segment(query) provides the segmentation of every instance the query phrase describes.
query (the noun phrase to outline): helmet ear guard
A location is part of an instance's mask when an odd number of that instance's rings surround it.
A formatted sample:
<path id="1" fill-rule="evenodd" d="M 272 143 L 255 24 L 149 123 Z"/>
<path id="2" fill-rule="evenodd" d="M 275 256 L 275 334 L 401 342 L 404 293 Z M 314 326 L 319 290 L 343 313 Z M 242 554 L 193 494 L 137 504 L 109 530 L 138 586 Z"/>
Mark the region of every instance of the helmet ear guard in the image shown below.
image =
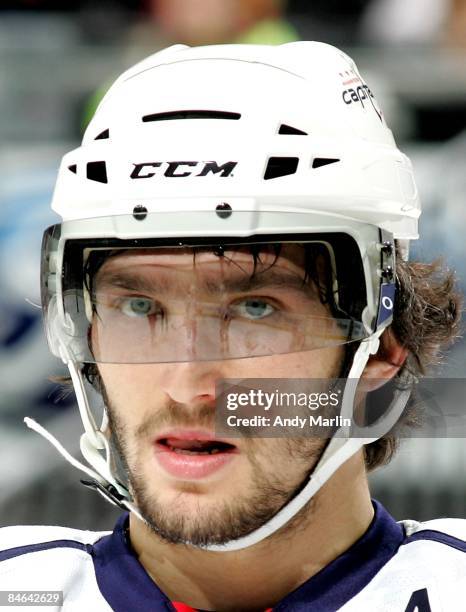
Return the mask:
<path id="1" fill-rule="evenodd" d="M 191 48 L 179 45 L 154 54 L 119 77 L 104 98 L 87 129 L 82 146 L 66 155 L 60 168 L 52 205 L 64 221 L 44 234 L 42 264 L 42 301 L 49 348 L 69 366 L 85 430 L 80 449 L 90 468 L 68 455 L 64 448 L 37 424 L 27 423 L 54 444 L 64 457 L 93 480 L 89 485 L 118 505 L 129 509 L 141 517 L 115 463 L 105 410 L 100 428 L 96 423 L 82 371 L 83 366 L 96 362 L 88 332 L 96 315 L 91 276 L 86 277 L 89 260 L 96 251 L 200 245 L 230 242 L 273 242 L 327 240 L 332 273 L 333 318 L 343 311 L 354 344 L 358 342 L 341 403 L 341 415 L 351 417 L 357 384 L 371 354 L 377 353 L 380 336 L 393 320 L 396 285 L 395 243 L 403 259 L 408 259 L 409 239 L 416 239 L 420 205 L 409 159 L 398 150 L 371 91 L 348 55 L 323 43 L 301 42 L 274 47 L 231 45 Z M 208 548 L 212 550 L 238 550 L 259 542 L 276 531 L 295 515 L 351 455 L 390 430 L 403 411 L 410 391 L 400 390 L 382 417 L 370 425 L 336 432 L 301 492 L 261 528 L 242 538 Z M 164 91 L 163 99 L 147 92 Z M 346 237 L 333 243 L 329 235 Z"/>

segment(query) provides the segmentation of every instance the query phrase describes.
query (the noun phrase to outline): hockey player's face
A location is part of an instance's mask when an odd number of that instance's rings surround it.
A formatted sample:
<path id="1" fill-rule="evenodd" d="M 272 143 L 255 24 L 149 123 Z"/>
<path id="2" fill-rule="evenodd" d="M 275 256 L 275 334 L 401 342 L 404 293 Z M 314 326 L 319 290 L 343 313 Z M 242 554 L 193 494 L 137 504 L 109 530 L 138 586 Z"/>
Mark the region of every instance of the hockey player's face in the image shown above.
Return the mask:
<path id="1" fill-rule="evenodd" d="M 191 254 L 159 254 L 151 259 L 147 253 L 123 254 L 108 260 L 98 272 L 98 285 L 106 287 L 132 269 L 146 289 L 118 297 L 119 309 L 132 319 L 148 313 L 164 319 L 170 338 L 160 349 L 160 354 L 193 355 L 193 359 L 167 363 L 99 364 L 114 442 L 124 464 L 137 505 L 149 524 L 169 542 L 220 543 L 243 536 L 262 525 L 296 494 L 321 454 L 325 441 L 320 439 L 252 438 L 239 437 L 228 439 L 215 437 L 215 384 L 218 379 L 239 378 L 328 378 L 339 376 L 345 350 L 341 345 L 252 357 L 213 359 L 205 358 L 219 353 L 214 343 L 218 329 L 210 317 L 197 316 L 212 299 L 212 287 L 223 286 L 221 302 L 247 321 L 243 326 L 237 323 L 237 333 L 248 331 L 249 337 L 228 337 L 227 345 L 240 353 L 247 346 L 255 347 L 255 338 L 249 335 L 255 329 L 269 346 L 282 346 L 278 330 L 274 337 L 255 321 L 281 316 L 285 327 L 304 313 L 317 317 L 330 318 L 328 307 L 321 302 L 315 283 L 294 282 L 305 277 L 303 247 L 286 246 L 277 258 L 264 254 L 261 260 L 263 274 L 260 284 L 239 286 L 238 277 L 251 278 L 254 266 L 250 252 L 238 251 L 219 256 L 209 252 L 198 253 L 194 262 Z M 101 321 L 93 326 L 92 341 L 95 352 L 103 349 L 105 328 Z M 157 299 L 148 293 L 148 286 L 157 287 Z M 112 290 L 112 296 L 123 290 L 119 281 Z M 176 312 L 178 319 L 171 326 L 170 313 Z M 128 352 L 136 350 L 138 345 L 129 346 L 132 341 L 128 336 Z M 121 350 L 107 343 L 106 350 Z"/>

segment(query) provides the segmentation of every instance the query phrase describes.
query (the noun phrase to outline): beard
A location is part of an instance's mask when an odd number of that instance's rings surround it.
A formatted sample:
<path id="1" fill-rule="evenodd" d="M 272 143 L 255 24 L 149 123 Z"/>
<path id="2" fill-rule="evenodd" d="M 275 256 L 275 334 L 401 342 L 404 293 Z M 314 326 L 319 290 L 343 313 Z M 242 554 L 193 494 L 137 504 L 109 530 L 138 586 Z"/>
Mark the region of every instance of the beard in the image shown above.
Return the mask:
<path id="1" fill-rule="evenodd" d="M 252 467 L 252 474 L 246 493 L 234 495 L 231 500 L 213 504 L 202 503 L 200 494 L 194 505 L 191 496 L 199 492 L 198 485 L 187 483 L 170 503 L 163 503 L 156 491 L 151 490 L 144 472 L 144 461 L 129 447 L 140 448 L 163 426 L 197 427 L 202 426 L 213 429 L 215 407 L 204 405 L 195 410 L 187 411 L 185 406 L 172 401 L 137 428 L 132 443 L 128 444 L 128 432 L 123 422 L 106 394 L 105 398 L 111 435 L 110 444 L 117 469 L 121 480 L 127 483 L 139 512 L 153 533 L 172 544 L 188 544 L 200 547 L 223 544 L 245 536 L 261 527 L 302 490 L 326 446 L 326 441 L 315 439 L 276 439 L 273 449 L 266 454 L 257 438 L 242 438 L 241 452 L 245 453 Z M 280 537 L 305 525 L 312 513 L 314 497 L 292 519 L 277 532 Z M 281 456 L 284 464 L 290 467 L 290 473 L 282 472 L 281 477 L 264 469 L 263 464 L 270 465 L 277 456 Z M 265 460 L 261 463 L 257 458 L 260 452 Z"/>

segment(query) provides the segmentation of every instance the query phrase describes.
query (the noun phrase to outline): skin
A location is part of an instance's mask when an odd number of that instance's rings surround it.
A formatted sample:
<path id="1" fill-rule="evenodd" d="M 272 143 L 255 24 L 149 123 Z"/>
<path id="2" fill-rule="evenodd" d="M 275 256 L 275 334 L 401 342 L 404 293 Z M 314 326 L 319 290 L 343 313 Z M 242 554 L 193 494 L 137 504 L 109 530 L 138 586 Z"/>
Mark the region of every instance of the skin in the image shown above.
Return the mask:
<path id="1" fill-rule="evenodd" d="M 336 346 L 249 358 L 199 361 L 201 346 L 209 346 L 191 333 L 183 336 L 187 353 L 193 360 L 171 363 L 122 364 L 100 363 L 98 367 L 105 389 L 111 428 L 117 448 L 128 471 L 131 489 L 143 515 L 152 527 L 130 515 L 130 541 L 140 561 L 150 576 L 170 598 L 205 610 L 240 611 L 262 610 L 275 604 L 346 550 L 367 530 L 373 515 L 362 452 L 358 452 L 341 467 L 297 516 L 274 535 L 251 547 L 235 552 L 211 552 L 182 543 L 183 539 L 193 541 L 196 537 L 217 542 L 248 533 L 273 516 L 296 492 L 312 471 L 326 444 L 325 440 L 314 438 L 296 440 L 281 438 L 233 439 L 238 451 L 233 460 L 209 476 L 195 480 L 177 478 L 167 473 L 157 462 L 154 445 L 157 434 L 168 427 L 202 428 L 214 431 L 215 383 L 219 378 L 329 378 L 338 376 L 344 355 L 343 346 Z M 169 278 L 166 289 L 156 295 L 165 310 L 176 313 L 180 335 L 194 323 L 193 304 L 206 303 L 209 297 L 204 286 L 207 278 L 219 284 L 237 274 L 250 275 L 252 271 L 250 254 L 239 252 L 220 258 L 210 253 L 199 253 L 194 266 L 192 254 L 161 253 L 156 257 L 148 253 L 124 254 L 108 259 L 97 274 L 97 285 L 102 288 L 102 294 L 156 297 L 106 282 L 116 271 L 142 275 L 148 280 Z M 266 287 L 257 292 L 228 293 L 230 304 L 251 296 L 296 313 L 311 312 L 316 316 L 329 316 L 328 308 L 319 301 L 315 288 L 311 283 L 307 290 L 283 293 L 283 288 Z M 393 377 L 407 355 L 391 334 L 385 334 L 383 358 L 374 356 L 366 366 L 364 377 L 378 385 L 378 379 Z M 286 247 L 269 270 L 303 278 L 303 254 L 299 247 Z M 95 323 L 92 333 L 92 346 L 97 355 L 108 349 L 103 322 Z M 274 259 L 264 255 L 261 270 L 264 274 Z M 210 319 L 200 319 L 207 334 Z"/>

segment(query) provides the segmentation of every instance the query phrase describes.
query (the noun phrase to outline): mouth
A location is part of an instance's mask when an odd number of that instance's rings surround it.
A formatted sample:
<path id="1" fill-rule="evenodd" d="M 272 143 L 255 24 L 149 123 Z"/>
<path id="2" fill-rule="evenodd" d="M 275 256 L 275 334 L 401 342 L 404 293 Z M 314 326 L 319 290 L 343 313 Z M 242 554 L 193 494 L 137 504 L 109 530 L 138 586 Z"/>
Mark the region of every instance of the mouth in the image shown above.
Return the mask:
<path id="1" fill-rule="evenodd" d="M 177 454 L 194 455 L 211 455 L 221 453 L 228 453 L 236 451 L 236 447 L 232 444 L 217 440 L 199 440 L 195 439 L 191 440 L 187 440 L 171 437 L 162 438 L 157 441 L 158 444 Z"/>
<path id="2" fill-rule="evenodd" d="M 165 433 L 155 440 L 155 458 L 162 468 L 172 476 L 184 479 L 200 479 L 213 474 L 232 461 L 239 453 L 239 449 L 230 442 L 214 438 L 211 434 L 204 431 L 183 431 L 179 430 Z"/>

